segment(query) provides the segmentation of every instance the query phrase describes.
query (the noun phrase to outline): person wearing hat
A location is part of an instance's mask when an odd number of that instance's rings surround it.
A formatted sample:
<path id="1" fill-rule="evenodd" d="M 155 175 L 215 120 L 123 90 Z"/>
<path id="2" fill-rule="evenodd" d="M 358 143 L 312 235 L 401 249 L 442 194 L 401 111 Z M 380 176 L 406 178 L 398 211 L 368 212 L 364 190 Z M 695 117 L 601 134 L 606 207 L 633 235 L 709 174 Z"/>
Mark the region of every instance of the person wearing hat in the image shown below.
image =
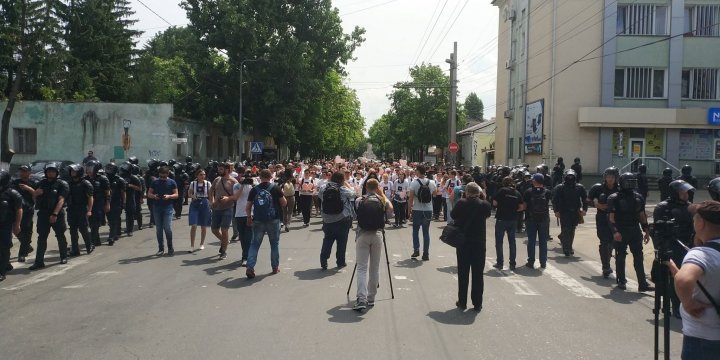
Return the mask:
<path id="1" fill-rule="evenodd" d="M 695 232 L 695 247 L 689 250 L 683 260 L 681 269 L 672 258 L 667 264 L 674 281 L 675 290 L 682 304 L 680 312 L 683 320 L 683 334 L 682 359 L 715 359 L 720 353 L 720 309 L 717 305 L 720 301 L 720 202 L 712 200 L 689 206 L 689 211 L 693 217 L 693 224 Z M 700 289 L 699 283 L 703 285 L 704 291 Z"/>
<path id="2" fill-rule="evenodd" d="M 523 197 L 525 205 L 526 215 L 526 229 L 528 240 L 527 245 L 528 259 L 525 266 L 529 268 L 534 268 L 535 256 L 535 246 L 536 240 L 539 240 L 539 259 L 541 268 L 545 268 L 547 260 L 547 244 L 549 237 L 549 205 L 552 199 L 551 191 L 544 187 L 545 177 L 540 173 L 534 173 L 531 178 L 532 187 L 524 192 Z"/>
<path id="3" fill-rule="evenodd" d="M 30 177 L 32 168 L 28 165 L 21 165 L 18 173 L 19 177 L 11 182 L 10 187 L 14 189 L 20 193 L 23 199 L 23 210 L 20 233 L 17 235 L 20 245 L 18 256 L 18 262 L 22 263 L 26 261 L 26 257 L 34 250 L 31 244 L 33 229 L 33 222 L 35 201 L 33 194 L 38 186 L 38 182 Z"/>

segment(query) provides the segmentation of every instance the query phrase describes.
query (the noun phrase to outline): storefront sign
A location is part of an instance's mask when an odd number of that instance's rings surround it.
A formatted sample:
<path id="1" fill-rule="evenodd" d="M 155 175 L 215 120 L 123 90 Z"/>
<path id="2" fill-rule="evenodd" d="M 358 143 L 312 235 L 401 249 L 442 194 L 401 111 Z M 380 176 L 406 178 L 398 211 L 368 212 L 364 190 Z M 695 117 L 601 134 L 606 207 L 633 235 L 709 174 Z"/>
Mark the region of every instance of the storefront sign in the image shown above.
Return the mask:
<path id="1" fill-rule="evenodd" d="M 544 99 L 526 104 L 525 121 L 525 131 L 524 135 L 525 153 L 528 154 L 532 153 L 541 154 L 542 152 L 543 129 L 544 115 Z"/>
<path id="2" fill-rule="evenodd" d="M 645 144 L 646 142 L 645 155 L 648 156 L 657 156 L 662 157 L 664 153 L 665 130 L 657 128 L 649 128 L 645 130 Z"/>

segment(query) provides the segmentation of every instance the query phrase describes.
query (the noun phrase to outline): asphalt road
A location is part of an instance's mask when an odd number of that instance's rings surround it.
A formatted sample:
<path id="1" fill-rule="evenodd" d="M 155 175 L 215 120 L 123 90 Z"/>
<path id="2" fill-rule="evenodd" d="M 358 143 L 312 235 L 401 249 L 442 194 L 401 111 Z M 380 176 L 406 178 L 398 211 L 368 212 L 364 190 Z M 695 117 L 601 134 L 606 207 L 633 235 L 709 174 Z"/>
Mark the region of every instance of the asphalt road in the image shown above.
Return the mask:
<path id="1" fill-rule="evenodd" d="M 28 264 L 19 264 L 0 285 L 1 359 L 321 359 L 650 359 L 653 354 L 653 293 L 637 293 L 637 283 L 630 281 L 627 292 L 614 289 L 614 281 L 601 278 L 593 211 L 576 233 L 576 257 L 567 260 L 559 249 L 557 224 L 552 225 L 548 267 L 545 271 L 523 268 L 526 257 L 525 237 L 518 236 L 517 271 L 492 269 L 495 254 L 492 230 L 488 231 L 488 259 L 485 271 L 485 293 L 482 313 L 455 309 L 457 286 L 454 250 L 438 240 L 443 222 L 432 222 L 430 261 L 411 260 L 411 228 L 386 230 L 387 242 L 395 299 L 391 299 L 386 263 L 381 261 L 380 286 L 376 306 L 362 315 L 351 310 L 355 288 L 346 296 L 354 259 L 354 242 L 348 241 L 348 268 L 320 270 L 319 254 L 322 237 L 320 218 L 314 217 L 309 228 L 301 228 L 297 217 L 289 233 L 280 234 L 281 274 L 271 275 L 267 239 L 260 250 L 256 279 L 247 280 L 239 263 L 240 243 L 231 243 L 228 260 L 217 260 L 218 241 L 208 232 L 209 243 L 204 250 L 189 255 L 189 230 L 186 217 L 173 222 L 176 256 L 155 258 L 157 248 L 154 229 L 137 230 L 133 238 L 123 238 L 112 247 L 101 246 L 93 254 L 74 258 L 66 265 L 58 265 L 57 245 L 51 236 L 46 269 L 29 273 Z M 680 320 L 671 319 L 671 358 L 679 358 L 682 338 Z M 646 246 L 646 268 L 650 268 L 653 250 Z M 635 276 L 629 258 L 628 277 Z M 487 228 L 493 229 L 492 217 Z"/>

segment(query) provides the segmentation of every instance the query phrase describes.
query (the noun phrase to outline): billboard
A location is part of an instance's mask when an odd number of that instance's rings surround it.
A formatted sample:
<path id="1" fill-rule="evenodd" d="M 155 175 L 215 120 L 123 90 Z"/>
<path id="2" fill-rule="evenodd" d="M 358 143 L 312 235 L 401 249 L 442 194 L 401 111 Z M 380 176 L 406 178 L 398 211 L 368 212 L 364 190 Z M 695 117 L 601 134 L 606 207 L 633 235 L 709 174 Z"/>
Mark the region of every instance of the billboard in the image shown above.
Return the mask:
<path id="1" fill-rule="evenodd" d="M 534 102 L 526 104 L 525 111 L 525 129 L 524 136 L 525 154 L 541 154 L 542 152 L 543 131 L 544 115 L 544 100 L 539 100 Z"/>

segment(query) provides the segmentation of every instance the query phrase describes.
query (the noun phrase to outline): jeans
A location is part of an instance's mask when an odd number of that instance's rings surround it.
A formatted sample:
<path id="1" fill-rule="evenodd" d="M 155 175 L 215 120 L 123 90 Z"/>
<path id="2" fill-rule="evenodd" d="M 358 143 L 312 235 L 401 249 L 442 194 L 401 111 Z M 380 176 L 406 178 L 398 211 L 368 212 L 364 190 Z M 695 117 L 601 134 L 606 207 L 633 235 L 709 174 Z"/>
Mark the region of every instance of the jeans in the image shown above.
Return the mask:
<path id="1" fill-rule="evenodd" d="M 173 251 L 172 232 L 171 224 L 174 211 L 172 204 L 169 205 L 163 206 L 154 205 L 153 209 L 154 219 L 156 226 L 156 235 L 159 247 L 159 251 L 164 251 L 163 231 L 167 242 L 168 251 Z"/>
<path id="2" fill-rule="evenodd" d="M 430 222 L 432 218 L 432 211 L 424 211 L 412 210 L 413 225 L 412 233 L 413 249 L 418 252 L 420 248 L 419 237 L 419 231 L 422 226 L 423 238 L 423 253 L 428 254 L 430 241 L 429 228 Z"/>
<path id="3" fill-rule="evenodd" d="M 450 198 L 446 198 L 446 203 L 447 219 L 447 223 L 450 224 L 454 224 L 454 222 L 451 216 L 451 212 L 453 208 L 453 202 Z"/>
<path id="4" fill-rule="evenodd" d="M 247 217 L 235 217 L 234 219 L 237 226 L 237 229 L 242 250 L 242 259 L 247 260 L 250 247 L 253 237 L 253 228 L 247 224 Z"/>
<path id="5" fill-rule="evenodd" d="M 379 280 L 379 268 L 381 253 L 381 247 L 383 246 L 381 233 L 377 231 L 366 231 L 360 230 L 356 240 L 356 254 L 357 276 L 357 300 L 361 302 L 374 301 Z"/>
<path id="6" fill-rule="evenodd" d="M 495 242 L 497 258 L 497 264 L 501 265 L 504 263 L 503 246 L 503 238 L 505 233 L 507 233 L 510 254 L 509 263 L 510 266 L 515 266 L 516 262 L 516 243 L 515 239 L 516 227 L 516 219 L 508 220 L 503 220 L 497 219 L 495 226 Z"/>
<path id="7" fill-rule="evenodd" d="M 247 265 L 248 269 L 254 269 L 257 261 L 257 255 L 265 234 L 267 233 L 269 238 L 271 251 L 271 265 L 273 269 L 279 268 L 279 247 L 280 225 L 280 220 L 277 219 L 269 221 L 263 222 L 259 221 L 255 221 L 252 226 L 253 232 L 253 237 L 248 255 Z"/>
<path id="8" fill-rule="evenodd" d="M 547 261 L 547 243 L 549 236 L 549 219 L 540 222 L 536 222 L 529 219 L 527 222 L 526 230 L 528 238 L 527 248 L 528 256 L 528 263 L 533 264 L 535 260 L 535 248 L 536 238 L 539 242 L 539 259 L 541 265 L 545 265 Z"/>
<path id="9" fill-rule="evenodd" d="M 681 359 L 686 360 L 706 360 L 717 359 L 718 354 L 720 354 L 720 341 L 713 341 L 684 335 L 682 348 Z M 709 309 L 705 311 L 713 311 Z"/>
<path id="10" fill-rule="evenodd" d="M 330 256 L 332 248 L 334 242 L 337 241 L 336 258 L 336 263 L 338 267 L 346 266 L 346 262 L 345 258 L 346 252 L 346 247 L 350 229 L 352 225 L 352 221 L 351 217 L 346 219 L 332 223 L 324 223 L 322 228 L 324 233 L 323 241 L 320 256 L 320 260 L 321 266 L 327 266 L 327 261 Z"/>

